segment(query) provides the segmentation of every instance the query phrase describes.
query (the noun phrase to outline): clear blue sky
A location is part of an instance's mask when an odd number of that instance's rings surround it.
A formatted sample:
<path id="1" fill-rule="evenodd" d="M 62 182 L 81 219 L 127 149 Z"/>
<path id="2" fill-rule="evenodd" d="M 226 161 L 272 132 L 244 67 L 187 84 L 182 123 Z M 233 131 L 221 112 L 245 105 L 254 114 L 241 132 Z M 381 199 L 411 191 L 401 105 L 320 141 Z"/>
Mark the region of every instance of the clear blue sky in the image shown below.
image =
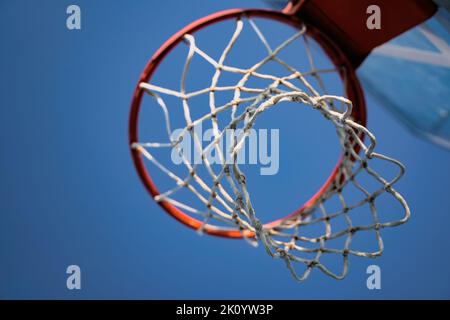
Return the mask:
<path id="1" fill-rule="evenodd" d="M 378 138 L 380 151 L 403 161 L 408 171 L 397 187 L 409 202 L 413 215 L 407 225 L 384 231 L 386 251 L 377 261 L 352 257 L 349 276 L 344 281 L 335 281 L 316 271 L 306 283 L 299 285 L 293 280 L 282 262 L 270 259 L 262 248 L 254 249 L 242 242 L 197 235 L 166 215 L 150 198 L 138 178 L 131 160 L 127 139 L 129 103 L 139 74 L 152 53 L 172 34 L 193 20 L 219 10 L 242 6 L 243 1 L 147 1 L 76 0 L 82 11 L 82 31 L 68 31 L 65 26 L 65 10 L 72 1 L 17 1 L 0 2 L 0 31 L 2 42 L 0 53 L 0 137 L 3 150 L 0 160 L 0 298 L 160 298 L 206 299 L 223 298 L 237 299 L 384 298 L 450 298 L 450 253 L 448 249 L 450 217 L 450 190 L 449 152 L 415 137 L 387 111 L 368 98 L 369 126 Z M 254 192 L 264 195 L 267 188 L 284 191 L 299 188 L 299 180 L 291 178 L 300 170 L 308 191 L 309 175 L 326 175 L 321 168 L 328 149 L 320 144 L 321 136 L 311 135 L 301 146 L 305 156 L 280 162 L 280 177 L 255 187 Z M 382 267 L 382 291 L 369 291 L 366 287 L 366 267 L 374 263 Z M 82 271 L 82 291 L 66 290 L 66 266 L 78 264 Z M 299 128 L 299 141 L 311 130 L 321 133 L 321 127 L 293 117 L 284 117 L 285 125 Z M 271 210 L 288 208 L 293 203 L 279 204 L 272 196 L 261 204 Z M 246 7 L 265 7 L 263 1 L 245 1 Z M 304 152 L 309 147 L 316 148 L 317 162 Z M 294 196 L 285 195 L 291 202 Z"/>

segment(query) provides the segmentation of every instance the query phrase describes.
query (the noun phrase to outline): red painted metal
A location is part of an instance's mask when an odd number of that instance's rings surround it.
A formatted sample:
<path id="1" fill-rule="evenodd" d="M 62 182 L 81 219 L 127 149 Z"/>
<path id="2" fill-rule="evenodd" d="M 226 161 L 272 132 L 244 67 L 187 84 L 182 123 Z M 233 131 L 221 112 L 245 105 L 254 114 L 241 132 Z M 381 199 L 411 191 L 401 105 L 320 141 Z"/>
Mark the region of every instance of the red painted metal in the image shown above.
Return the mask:
<path id="1" fill-rule="evenodd" d="M 340 75 L 346 89 L 347 97 L 353 102 L 353 118 L 364 126 L 366 122 L 366 110 L 364 98 L 359 82 L 355 73 L 354 65 L 342 49 L 334 41 L 312 22 L 304 21 L 295 15 L 275 11 L 256 9 L 233 9 L 212 14 L 196 21 L 179 31 L 160 47 L 150 60 L 142 73 L 137 85 L 132 99 L 129 123 L 129 145 L 139 141 L 138 134 L 139 111 L 144 92 L 139 87 L 139 83 L 148 82 L 161 62 L 175 46 L 181 42 L 186 33 L 192 34 L 201 29 L 224 20 L 235 19 L 242 15 L 274 20 L 287 24 L 295 28 L 300 28 L 304 23 L 307 27 L 307 34 L 315 39 L 341 73 Z M 342 159 L 339 159 L 336 166 L 327 180 L 317 193 L 297 210 L 283 218 L 267 224 L 264 228 L 272 228 L 279 224 L 286 219 L 299 215 L 314 204 L 317 199 L 323 194 L 337 176 Z M 152 197 L 159 195 L 158 189 L 148 172 L 141 154 L 136 149 L 131 149 L 132 157 L 139 176 Z M 198 229 L 202 226 L 202 222 L 190 216 L 166 201 L 160 201 L 159 205 L 174 218 L 191 228 Z M 221 228 L 207 225 L 203 231 L 208 234 L 230 238 L 242 238 L 242 233 L 238 230 Z M 253 233 L 249 231 L 244 231 L 244 237 L 254 237 Z"/>
<path id="2" fill-rule="evenodd" d="M 375 47 L 387 42 L 393 38 L 432 17 L 437 12 L 437 5 L 431 0 L 318 0 L 292 0 L 283 11 L 284 13 L 294 15 L 300 18 L 304 21 L 312 23 L 335 41 L 349 58 L 355 69 L 359 66 Z M 366 21 L 369 16 L 366 9 L 372 5 L 376 5 L 380 8 L 381 18 L 381 29 L 370 30 L 366 26 Z"/>

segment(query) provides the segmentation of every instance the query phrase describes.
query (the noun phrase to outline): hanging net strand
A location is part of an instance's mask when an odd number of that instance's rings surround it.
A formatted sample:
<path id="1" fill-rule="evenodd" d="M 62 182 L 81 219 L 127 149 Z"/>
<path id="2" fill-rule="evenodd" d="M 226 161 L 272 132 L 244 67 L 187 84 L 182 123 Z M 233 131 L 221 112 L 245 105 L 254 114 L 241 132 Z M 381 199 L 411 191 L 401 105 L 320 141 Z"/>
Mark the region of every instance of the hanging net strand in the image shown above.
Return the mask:
<path id="1" fill-rule="evenodd" d="M 182 73 L 179 90 L 165 88 L 152 83 L 144 82 L 139 85 L 160 107 L 164 116 L 167 142 L 134 142 L 131 147 L 138 151 L 150 163 L 173 181 L 174 186 L 154 197 L 157 202 L 166 202 L 203 221 L 199 232 L 214 224 L 241 232 L 243 238 L 253 245 L 261 243 L 270 256 L 283 260 L 295 279 L 300 282 L 306 279 L 315 267 L 335 279 L 344 279 L 348 270 L 349 255 L 371 258 L 379 256 L 383 251 L 383 243 L 380 232 L 385 228 L 399 226 L 410 218 L 410 210 L 405 200 L 393 187 L 404 173 L 404 166 L 398 161 L 375 151 L 376 138 L 370 131 L 352 118 L 352 102 L 345 97 L 329 94 L 320 75 L 341 72 L 335 68 L 327 69 L 316 68 L 305 25 L 277 47 L 272 48 L 261 30 L 250 17 L 237 18 L 234 32 L 217 61 L 198 47 L 193 35 L 184 34 L 184 42 L 189 48 Z M 314 109 L 333 125 L 336 131 L 342 155 L 337 172 L 331 182 L 315 201 L 295 214 L 268 227 L 262 224 L 254 208 L 245 175 L 239 167 L 238 157 L 258 117 L 267 111 L 285 102 L 294 102 L 300 106 Z M 226 62 L 244 28 L 244 19 L 267 51 L 265 57 L 248 68 L 231 67 Z M 185 88 L 193 56 L 197 56 L 215 68 L 209 87 L 190 92 Z M 305 49 L 310 70 L 303 72 L 296 69 L 280 58 L 280 53 L 296 41 L 300 41 Z M 377 200 L 383 193 L 391 196 L 403 209 L 403 217 L 398 220 L 381 222 Z M 181 100 L 185 126 L 176 137 L 171 127 L 170 108 L 165 101 L 166 95 Z M 165 149 L 178 154 L 186 171 L 184 176 L 174 173 L 154 155 L 153 149 Z M 358 233 L 374 233 L 377 244 L 376 250 L 360 250 L 352 248 L 352 241 Z M 192 117 L 190 99 L 207 95 L 209 104 L 204 114 L 196 119 Z M 399 169 L 397 173 L 390 181 L 384 178 L 370 165 L 374 159 Z M 195 151 L 201 158 L 202 162 L 193 164 L 183 152 L 181 142 L 188 137 L 192 139 Z M 209 121 L 213 134 L 212 140 L 204 147 L 194 128 Z M 325 256 L 335 256 L 342 261 L 342 269 L 337 273 L 320 261 Z M 269 62 L 279 64 L 286 73 L 283 77 L 265 73 L 260 69 Z M 234 86 L 219 86 L 219 80 L 224 73 L 237 74 L 240 78 Z M 352 213 L 370 214 L 372 223 L 364 225 L 354 225 Z M 232 145 L 224 154 L 221 143 L 227 133 L 240 128 L 240 134 L 233 135 Z M 219 92 L 230 92 L 234 97 L 225 104 L 217 105 L 215 96 Z M 187 190 L 199 205 L 190 204 L 176 198 L 181 190 Z M 374 191 L 368 189 L 360 178 L 364 174 L 380 186 Z M 249 80 L 253 78 L 260 79 L 269 83 L 264 87 L 251 87 Z M 348 198 L 344 192 L 349 187 L 360 195 L 358 202 Z M 210 163 L 208 156 L 213 150 L 220 162 L 219 168 Z M 304 231 L 322 225 L 321 235 L 313 236 Z M 330 210 L 326 205 L 334 198 L 339 204 L 339 209 Z M 316 90 L 309 80 L 310 76 L 317 81 L 320 90 Z M 344 220 L 345 227 L 335 227 L 335 221 Z M 219 119 L 229 118 L 226 125 L 220 125 Z M 344 240 L 340 247 L 333 242 L 338 239 Z"/>

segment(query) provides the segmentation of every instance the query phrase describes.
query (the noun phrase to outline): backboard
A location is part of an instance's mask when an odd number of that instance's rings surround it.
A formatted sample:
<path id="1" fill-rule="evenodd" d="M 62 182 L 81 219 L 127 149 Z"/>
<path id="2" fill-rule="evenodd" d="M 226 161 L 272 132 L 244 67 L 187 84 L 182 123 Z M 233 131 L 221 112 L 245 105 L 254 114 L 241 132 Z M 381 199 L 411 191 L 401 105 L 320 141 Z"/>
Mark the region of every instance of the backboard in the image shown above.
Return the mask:
<path id="1" fill-rule="evenodd" d="M 346 32 L 351 34 L 352 39 L 342 45 L 350 47 L 354 44 L 361 49 L 351 49 L 358 54 L 355 62 L 360 65 L 358 69 L 358 75 L 367 93 L 374 97 L 378 104 L 386 108 L 415 133 L 446 148 L 450 148 L 450 121 L 448 117 L 450 92 L 448 85 L 450 78 L 450 38 L 449 27 L 450 15 L 444 1 L 397 1 L 393 2 L 373 1 L 340 1 L 338 10 L 331 10 L 332 1 L 311 1 L 265 1 L 275 8 L 285 5 L 285 12 L 294 12 L 308 19 L 316 19 L 319 15 L 316 9 L 310 9 L 311 4 L 319 5 L 321 14 L 328 15 L 332 21 Z M 351 26 L 346 26 L 348 15 L 353 15 L 362 27 L 369 15 L 364 11 L 370 4 L 379 4 L 381 11 L 381 31 L 370 31 L 363 27 L 356 30 Z M 416 15 L 417 21 L 424 21 L 412 28 L 405 17 L 396 17 L 397 13 L 404 9 L 411 15 Z M 390 25 L 399 21 L 405 26 L 398 31 L 392 33 Z M 358 43 L 358 39 L 363 39 L 367 48 Z"/>
<path id="2" fill-rule="evenodd" d="M 367 92 L 375 97 L 379 104 L 385 107 L 414 132 L 446 148 L 450 148 L 450 121 L 449 117 L 450 107 L 450 92 L 448 84 L 450 83 L 450 40 L 449 25 L 450 17 L 449 13 L 445 8 L 441 8 L 434 17 L 417 27 L 397 37 L 386 44 L 376 48 L 359 69 L 358 74 Z"/>

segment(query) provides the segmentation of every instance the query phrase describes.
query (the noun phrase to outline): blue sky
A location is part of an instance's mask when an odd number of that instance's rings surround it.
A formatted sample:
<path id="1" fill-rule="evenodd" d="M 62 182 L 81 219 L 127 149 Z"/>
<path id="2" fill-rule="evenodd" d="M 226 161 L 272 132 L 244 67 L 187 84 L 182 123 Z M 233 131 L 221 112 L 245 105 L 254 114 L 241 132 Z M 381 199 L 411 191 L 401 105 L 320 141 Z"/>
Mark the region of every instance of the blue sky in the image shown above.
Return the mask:
<path id="1" fill-rule="evenodd" d="M 234 299 L 389 298 L 450 298 L 450 255 L 446 245 L 450 239 L 447 226 L 450 222 L 450 188 L 449 152 L 419 139 L 395 119 L 390 112 L 367 97 L 369 126 L 378 138 L 380 151 L 401 160 L 408 170 L 396 187 L 409 202 L 413 215 L 410 221 L 402 227 L 383 231 L 386 252 L 377 260 L 352 258 L 348 278 L 336 282 L 315 270 L 309 280 L 300 285 L 293 280 L 282 262 L 270 259 L 262 248 L 254 249 L 243 242 L 198 235 L 167 216 L 150 198 L 138 178 L 131 160 L 127 139 L 129 105 L 134 87 L 141 71 L 149 58 L 168 37 L 193 20 L 219 10 L 241 6 L 243 1 L 83 1 L 76 1 L 82 11 L 82 31 L 68 31 L 65 26 L 67 1 L 19 1 L 2 1 L 0 5 L 0 31 L 3 44 L 0 54 L 0 124 L 2 146 L 0 196 L 0 298 L 58 298 L 62 299 L 93 298 L 205 299 L 226 298 Z M 325 126 L 274 114 L 272 121 L 282 121 L 286 128 L 297 128 L 302 152 L 311 148 L 318 157 L 292 158 L 292 150 L 287 150 L 280 164 L 281 176 L 265 184 L 255 185 L 253 192 L 264 195 L 268 186 L 290 200 L 282 205 L 275 197 L 266 198 L 261 205 L 271 212 L 278 208 L 287 209 L 297 201 L 286 190 L 314 190 L 314 179 L 322 180 L 328 171 L 321 169 L 335 152 L 321 143 L 321 136 L 314 135 L 302 140 L 310 131 L 329 134 Z M 369 292 L 366 287 L 366 267 L 376 263 L 382 268 L 382 290 Z M 66 287 L 66 266 L 78 264 L 82 271 L 82 291 L 69 291 Z M 247 7 L 264 7 L 264 2 L 245 1 Z M 290 176 L 303 177 L 304 186 L 298 187 L 298 179 L 283 179 Z M 180 71 L 169 67 L 168 72 Z"/>

